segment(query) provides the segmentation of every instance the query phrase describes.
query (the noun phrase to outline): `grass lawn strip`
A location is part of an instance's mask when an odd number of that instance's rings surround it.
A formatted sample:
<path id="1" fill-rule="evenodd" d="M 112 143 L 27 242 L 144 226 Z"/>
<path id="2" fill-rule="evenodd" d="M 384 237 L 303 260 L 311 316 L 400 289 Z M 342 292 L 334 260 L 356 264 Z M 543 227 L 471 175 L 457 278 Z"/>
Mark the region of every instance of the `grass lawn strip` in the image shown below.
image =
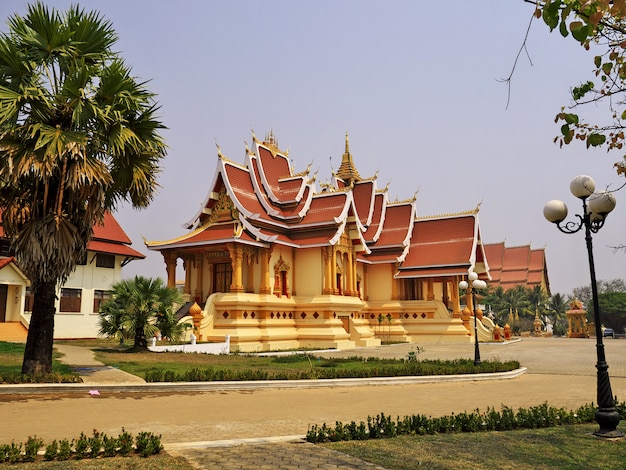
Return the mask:
<path id="1" fill-rule="evenodd" d="M 626 461 L 626 439 L 616 440 L 597 438 L 591 434 L 598 428 L 595 424 L 584 425 L 562 426 L 552 428 L 498 432 L 443 434 L 419 436 L 403 436 L 387 439 L 340 442 L 318 444 L 382 466 L 390 470 L 431 469 L 435 470 L 470 469 L 476 470 L 489 469 L 514 470 L 537 469 L 591 469 L 622 470 Z"/>

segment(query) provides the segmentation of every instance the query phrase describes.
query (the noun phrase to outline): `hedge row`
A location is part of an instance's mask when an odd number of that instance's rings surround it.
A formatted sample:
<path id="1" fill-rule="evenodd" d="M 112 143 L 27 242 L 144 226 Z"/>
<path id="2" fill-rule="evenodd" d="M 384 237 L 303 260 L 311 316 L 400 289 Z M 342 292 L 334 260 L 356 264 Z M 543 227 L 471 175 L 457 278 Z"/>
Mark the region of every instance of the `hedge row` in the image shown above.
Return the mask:
<path id="1" fill-rule="evenodd" d="M 26 443 L 15 443 L 0 445 L 0 463 L 32 462 L 36 460 L 40 450 L 45 444 L 44 460 L 51 461 L 81 460 L 88 458 L 126 456 L 133 452 L 143 457 L 159 454 L 163 448 L 161 444 L 161 437 L 148 432 L 140 432 L 136 437 L 122 428 L 122 432 L 116 437 L 110 437 L 94 429 L 92 436 L 88 436 L 83 433 L 76 439 L 69 440 L 65 439 L 59 441 L 55 440 L 46 445 L 43 440 L 35 436 L 29 437 Z"/>
<path id="2" fill-rule="evenodd" d="M 549 406 L 545 403 L 528 409 L 521 408 L 516 411 L 504 406 L 501 411 L 489 408 L 484 413 L 477 409 L 470 413 L 465 412 L 441 417 L 428 417 L 424 415 L 412 415 L 394 419 L 381 413 L 373 418 L 368 416 L 367 423 L 362 421 L 358 424 L 354 421 L 346 425 L 337 421 L 334 427 L 325 424 L 321 426 L 314 425 L 309 427 L 306 437 L 307 441 L 314 443 L 385 438 L 403 435 L 420 435 L 444 433 L 492 431 L 504 431 L 518 429 L 532 429 L 594 422 L 596 407 L 592 404 L 585 405 L 574 411 Z M 615 405 L 623 421 L 626 417 L 626 401 Z"/>
<path id="3" fill-rule="evenodd" d="M 307 369 L 286 371 L 268 371 L 260 369 L 251 369 L 241 370 L 209 367 L 201 368 L 195 368 L 181 372 L 156 368 L 146 371 L 145 378 L 146 382 L 182 382 L 227 381 L 275 380 L 292 380 L 358 378 L 443 375 L 505 372 L 517 369 L 520 365 L 518 361 L 484 361 L 476 367 L 471 359 L 411 361 L 369 358 L 356 360 L 366 363 L 362 367 L 344 368 L 340 366 L 342 362 L 355 361 L 354 357 L 346 359 L 324 359 Z"/>

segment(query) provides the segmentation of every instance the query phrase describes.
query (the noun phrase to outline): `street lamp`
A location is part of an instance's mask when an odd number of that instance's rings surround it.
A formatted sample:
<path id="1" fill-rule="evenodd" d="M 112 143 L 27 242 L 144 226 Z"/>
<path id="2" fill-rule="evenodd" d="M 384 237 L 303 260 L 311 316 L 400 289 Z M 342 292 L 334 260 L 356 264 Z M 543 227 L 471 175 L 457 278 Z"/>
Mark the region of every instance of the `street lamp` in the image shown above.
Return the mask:
<path id="1" fill-rule="evenodd" d="M 468 279 L 472 284 L 471 290 L 473 311 L 474 315 L 474 325 L 475 347 L 474 364 L 475 366 L 480 365 L 481 361 L 480 357 L 479 344 L 477 329 L 477 314 L 476 299 L 475 295 L 478 291 L 487 287 L 486 282 L 478 279 L 478 274 L 472 271 L 470 271 L 468 275 Z M 459 289 L 468 291 L 469 283 L 466 281 L 461 281 L 459 284 Z"/>
<path id="2" fill-rule="evenodd" d="M 569 221 L 562 225 L 568 213 L 565 203 L 559 200 L 550 200 L 543 208 L 544 217 L 550 222 L 554 223 L 561 232 L 568 234 L 576 233 L 584 228 L 589 264 L 596 336 L 597 367 L 597 396 L 598 408 L 594 417 L 601 428 L 593 434 L 600 437 L 624 437 L 623 433 L 616 429 L 620 420 L 611 388 L 603 341 L 593 253 L 591 233 L 597 233 L 603 226 L 607 216 L 614 208 L 616 204 L 616 200 L 613 194 L 607 191 L 595 193 L 595 182 L 590 176 L 582 175 L 573 179 L 570 185 L 570 192 L 582 201 L 583 209 L 583 215 L 576 214 L 577 221 Z"/>

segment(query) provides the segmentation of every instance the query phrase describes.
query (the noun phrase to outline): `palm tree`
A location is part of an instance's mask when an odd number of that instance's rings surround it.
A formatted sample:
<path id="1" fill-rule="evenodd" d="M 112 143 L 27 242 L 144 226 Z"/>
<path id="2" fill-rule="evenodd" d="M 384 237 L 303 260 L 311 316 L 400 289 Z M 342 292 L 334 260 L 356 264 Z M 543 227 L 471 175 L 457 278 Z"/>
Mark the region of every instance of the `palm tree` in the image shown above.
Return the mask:
<path id="1" fill-rule="evenodd" d="M 504 297 L 505 305 L 509 311 L 513 314 L 516 320 L 520 312 L 524 313 L 528 307 L 528 303 L 526 290 L 523 285 L 518 285 L 515 287 L 507 290 Z"/>
<path id="2" fill-rule="evenodd" d="M 505 292 L 503 287 L 500 285 L 492 289 L 489 289 L 488 293 L 485 299 L 486 304 L 490 305 L 491 311 L 495 313 L 496 319 L 496 323 L 503 324 L 507 322 L 507 316 L 509 313 L 509 307 L 506 300 Z"/>
<path id="3" fill-rule="evenodd" d="M 100 313 L 100 335 L 110 337 L 119 337 L 120 329 L 126 332 L 134 338 L 134 350 L 147 350 L 147 338 L 153 336 L 158 332 L 167 337 L 171 341 L 179 340 L 185 332 L 185 325 L 177 323 L 174 313 L 174 306 L 182 304 L 182 296 L 176 288 L 167 287 L 160 278 L 146 278 L 142 276 L 137 276 L 130 280 L 123 280 L 113 284 L 111 297 L 104 301 Z"/>
<path id="4" fill-rule="evenodd" d="M 569 307 L 567 299 L 559 293 L 555 293 L 549 300 L 548 307 L 549 313 L 553 316 L 553 320 L 555 328 L 556 328 L 560 321 L 564 319 L 567 311 Z"/>
<path id="5" fill-rule="evenodd" d="M 531 288 L 526 288 L 527 293 L 526 298 L 527 296 L 528 306 L 526 311 L 529 315 L 533 316 L 537 315 L 542 316 L 547 310 L 547 305 L 549 300 L 549 296 L 543 287 L 538 285 Z"/>
<path id="6" fill-rule="evenodd" d="M 137 208 L 146 207 L 152 199 L 158 186 L 156 180 L 166 147 L 158 132 L 163 128 L 156 116 L 157 107 L 153 96 L 142 83 L 130 75 L 130 69 L 113 49 L 117 36 L 110 23 L 97 12 L 87 12 L 74 5 L 63 14 L 38 2 L 28 6 L 26 16 L 13 15 L 8 21 L 8 33 L 0 33 L 0 207 L 4 232 L 11 240 L 11 245 L 21 269 L 30 278 L 34 299 L 22 370 L 26 375 L 51 372 L 56 288 L 67 280 L 79 260 L 84 259 L 93 226 L 102 220 L 106 210 L 113 210 L 124 201 Z"/>

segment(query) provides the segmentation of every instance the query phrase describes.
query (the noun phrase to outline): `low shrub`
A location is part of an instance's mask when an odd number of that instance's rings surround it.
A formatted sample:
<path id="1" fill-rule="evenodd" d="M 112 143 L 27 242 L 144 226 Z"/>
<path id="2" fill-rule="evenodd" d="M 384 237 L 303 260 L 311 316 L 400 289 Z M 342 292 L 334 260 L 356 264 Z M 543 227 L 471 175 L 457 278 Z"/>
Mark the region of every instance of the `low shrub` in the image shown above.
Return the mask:
<path id="1" fill-rule="evenodd" d="M 27 441 L 24 446 L 24 454 L 22 457 L 22 462 L 34 462 L 36 458 L 40 448 L 44 445 L 44 440 L 40 439 L 35 436 L 29 436 Z"/>
<path id="2" fill-rule="evenodd" d="M 246 369 L 240 370 L 214 367 L 196 368 L 180 372 L 171 370 L 151 369 L 145 372 L 144 377 L 147 382 L 249 381 L 260 380 L 297 380 L 382 377 L 421 376 L 506 372 L 517 369 L 520 365 L 518 361 L 484 361 L 476 367 L 471 359 L 441 360 L 429 360 L 425 361 L 397 359 L 365 358 L 355 356 L 347 358 L 316 358 L 309 368 L 278 371 L 268 371 L 260 369 Z M 274 358 L 274 362 L 287 364 L 305 360 L 310 362 L 310 355 L 294 355 Z M 349 363 L 352 367 L 341 367 Z"/>
<path id="3" fill-rule="evenodd" d="M 0 372 L 0 383 L 9 384 L 45 383 L 82 383 L 82 379 L 79 374 L 73 373 L 59 373 L 55 372 L 47 374 L 28 375 L 17 372 Z"/>
<path id="4" fill-rule="evenodd" d="M 505 431 L 517 429 L 534 429 L 565 425 L 592 423 L 595 418 L 596 407 L 592 404 L 586 404 L 574 411 L 549 406 L 545 403 L 527 409 L 521 408 L 516 411 L 504 406 L 500 412 L 489 407 L 485 413 L 477 409 L 470 413 L 465 412 L 436 418 L 419 415 L 406 416 L 402 418 L 398 417 L 394 420 L 382 413 L 374 417 L 368 416 L 367 422 L 351 422 L 348 426 L 336 421 L 334 428 L 323 423 L 321 427 L 316 425 L 310 426 L 305 439 L 313 443 L 386 438 L 402 435 L 421 435 L 443 433 L 492 431 Z M 626 402 L 615 404 L 621 420 L 626 419 Z"/>
<path id="5" fill-rule="evenodd" d="M 35 436 L 29 437 L 25 444 L 23 443 L 0 444 L 0 465 L 4 463 L 33 462 L 37 459 L 39 450 L 45 445 L 45 451 L 43 457 L 44 461 L 66 461 L 71 459 L 78 460 L 99 458 L 101 452 L 104 457 L 112 457 L 118 455 L 127 456 L 133 451 L 143 457 L 159 454 L 163 449 L 161 442 L 161 435 L 155 435 L 149 432 L 140 432 L 136 438 L 122 428 L 122 433 L 115 439 L 93 429 L 93 435 L 89 437 L 83 433 L 75 440 L 70 441 L 66 439 L 59 441 L 55 440 L 46 445 L 43 440 Z"/>

